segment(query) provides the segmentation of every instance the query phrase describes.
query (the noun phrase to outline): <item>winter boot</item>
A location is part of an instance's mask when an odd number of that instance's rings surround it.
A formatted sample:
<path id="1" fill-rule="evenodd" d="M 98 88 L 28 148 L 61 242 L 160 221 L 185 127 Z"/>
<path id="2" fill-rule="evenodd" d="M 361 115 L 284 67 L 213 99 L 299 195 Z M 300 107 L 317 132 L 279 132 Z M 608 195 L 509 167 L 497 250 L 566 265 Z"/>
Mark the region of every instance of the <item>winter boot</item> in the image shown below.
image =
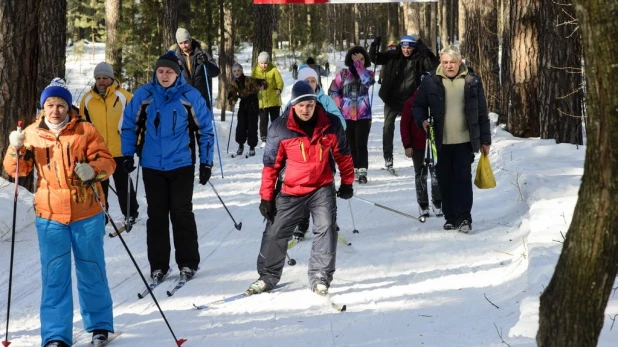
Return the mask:
<path id="1" fill-rule="evenodd" d="M 237 156 L 241 156 L 243 153 L 244 149 L 244 145 L 239 145 L 239 147 L 236 153 Z"/>
<path id="2" fill-rule="evenodd" d="M 365 168 L 360 168 L 358 171 L 358 182 L 361 184 L 366 184 L 367 182 L 367 169 Z"/>
<path id="3" fill-rule="evenodd" d="M 266 136 L 262 136 L 261 139 L 261 143 L 260 147 L 263 148 L 265 147 L 266 143 Z"/>
<path id="4" fill-rule="evenodd" d="M 471 220 L 465 219 L 459 224 L 458 229 L 458 231 L 463 233 L 467 233 L 472 230 L 472 225 L 470 221 Z"/>
<path id="5" fill-rule="evenodd" d="M 455 226 L 453 221 L 447 219 L 447 220 L 443 226 L 443 229 L 446 230 L 451 230 L 455 229 Z"/>
<path id="6" fill-rule="evenodd" d="M 260 279 L 251 284 L 249 288 L 247 289 L 246 293 L 249 295 L 259 294 L 265 292 L 270 291 L 271 288 L 269 286 L 266 282 Z"/>
<path id="7" fill-rule="evenodd" d="M 442 217 L 443 215 L 443 213 L 441 207 L 441 202 L 434 202 L 433 205 L 433 210 L 436 216 L 438 217 Z"/>
<path id="8" fill-rule="evenodd" d="M 62 341 L 54 340 L 55 341 L 50 341 L 43 346 L 45 347 L 70 347 L 70 346 Z"/>
<path id="9" fill-rule="evenodd" d="M 385 167 L 388 171 L 389 170 L 393 169 L 393 159 L 391 156 L 390 158 L 386 158 L 385 161 Z"/>
<path id="10" fill-rule="evenodd" d="M 249 157 L 251 156 L 255 156 L 255 149 L 254 147 L 250 147 L 250 151 L 249 149 L 248 155 Z"/>
<path id="11" fill-rule="evenodd" d="M 420 205 L 419 208 L 419 213 L 421 217 L 430 217 L 429 205 Z"/>
<path id="12" fill-rule="evenodd" d="M 313 285 L 312 290 L 313 292 L 319 295 L 324 296 L 328 294 L 328 287 L 326 283 L 322 281 L 318 281 Z"/>
<path id="13" fill-rule="evenodd" d="M 358 168 L 354 168 L 354 176 L 355 176 L 354 180 L 357 181 L 358 181 L 358 173 L 359 169 Z"/>
<path id="14" fill-rule="evenodd" d="M 180 270 L 180 276 L 183 277 L 183 276 L 187 279 L 185 280 L 189 280 L 193 278 L 196 272 L 196 270 L 194 270 L 188 267 L 182 267 Z"/>
<path id="15" fill-rule="evenodd" d="M 158 282 L 162 281 L 166 276 L 167 274 L 161 270 L 155 270 L 151 273 L 151 277 L 153 281 Z"/>
<path id="16" fill-rule="evenodd" d="M 102 346 L 108 339 L 108 331 L 104 330 L 94 330 L 92 333 L 92 339 L 91 344 L 94 346 Z"/>

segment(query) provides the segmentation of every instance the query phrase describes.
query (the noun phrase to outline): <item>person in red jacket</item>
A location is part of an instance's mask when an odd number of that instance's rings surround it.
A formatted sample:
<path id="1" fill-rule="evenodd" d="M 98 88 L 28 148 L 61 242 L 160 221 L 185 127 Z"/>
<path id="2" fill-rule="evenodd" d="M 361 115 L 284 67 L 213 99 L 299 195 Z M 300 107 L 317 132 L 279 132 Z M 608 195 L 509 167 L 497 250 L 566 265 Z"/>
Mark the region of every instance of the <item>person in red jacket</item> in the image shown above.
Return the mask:
<path id="1" fill-rule="evenodd" d="M 437 163 L 425 162 L 427 136 L 425 132 L 417 126 L 412 113 L 412 108 L 418 91 L 415 91 L 411 97 L 405 101 L 400 124 L 400 129 L 402 142 L 405 149 L 405 154 L 408 158 L 412 158 L 415 171 L 415 180 L 417 200 L 421 216 L 430 217 L 427 187 L 427 177 L 429 171 L 431 179 L 431 192 L 434 211 L 437 216 L 442 216 L 441 205 L 441 196 L 436 175 L 434 165 Z"/>
<path id="2" fill-rule="evenodd" d="M 257 269 L 260 277 L 247 290 L 248 295 L 261 293 L 273 289 L 280 280 L 285 261 L 288 243 L 299 220 L 309 210 L 313 218 L 313 229 L 314 237 L 308 271 L 311 291 L 321 295 L 326 295 L 335 271 L 336 250 L 338 236 L 336 228 L 336 196 L 346 200 L 353 196 L 354 167 L 351 154 L 341 122 L 337 116 L 327 113 L 318 102 L 314 89 L 305 81 L 297 81 L 293 87 L 290 111 L 276 119 L 269 128 L 263 160 L 264 164 L 260 191 L 261 201 L 259 208 L 260 212 L 268 221 L 262 238 L 261 247 L 257 261 Z M 336 192 L 333 170 L 329 162 L 331 154 L 339 168 L 341 179 L 340 189 Z"/>

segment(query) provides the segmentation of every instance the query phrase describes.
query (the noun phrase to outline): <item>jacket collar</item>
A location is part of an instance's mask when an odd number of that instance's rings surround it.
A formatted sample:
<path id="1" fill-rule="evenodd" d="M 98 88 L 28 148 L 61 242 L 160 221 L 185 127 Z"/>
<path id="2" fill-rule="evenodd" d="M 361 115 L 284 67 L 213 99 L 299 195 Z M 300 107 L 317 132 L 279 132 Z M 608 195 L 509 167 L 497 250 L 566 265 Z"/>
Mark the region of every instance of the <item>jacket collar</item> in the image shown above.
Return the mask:
<path id="1" fill-rule="evenodd" d="M 325 110 L 320 103 L 316 101 L 316 106 L 313 117 L 317 117 L 317 118 L 313 133 L 313 137 L 311 138 L 311 142 L 315 141 L 317 138 L 321 137 L 323 132 L 331 125 L 328 117 Z M 290 107 L 287 115 L 287 128 L 296 132 L 307 135 L 300 127 L 297 123 L 294 118 L 294 108 Z"/>

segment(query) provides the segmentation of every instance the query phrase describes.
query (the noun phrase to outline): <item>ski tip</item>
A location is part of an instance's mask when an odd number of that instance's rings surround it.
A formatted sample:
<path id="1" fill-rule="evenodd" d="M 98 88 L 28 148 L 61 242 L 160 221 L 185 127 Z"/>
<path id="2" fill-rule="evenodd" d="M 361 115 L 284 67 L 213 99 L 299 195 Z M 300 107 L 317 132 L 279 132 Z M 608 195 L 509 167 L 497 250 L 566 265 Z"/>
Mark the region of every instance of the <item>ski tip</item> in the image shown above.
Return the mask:
<path id="1" fill-rule="evenodd" d="M 332 306 L 336 311 L 341 312 L 345 312 L 347 310 L 347 306 L 345 305 L 340 306 L 334 303 L 332 303 Z"/>
<path id="2" fill-rule="evenodd" d="M 353 243 L 349 242 L 348 241 L 347 246 L 351 246 L 352 244 Z"/>
<path id="3" fill-rule="evenodd" d="M 347 310 L 347 306 L 345 305 L 344 304 L 341 308 L 341 312 L 345 312 Z"/>
<path id="4" fill-rule="evenodd" d="M 4 340 L 3 342 L 2 340 L 2 344 L 4 347 L 8 347 L 11 343 L 10 341 Z"/>
<path id="5" fill-rule="evenodd" d="M 176 341 L 177 345 L 177 346 L 181 346 L 181 345 L 188 340 L 185 339 L 180 339 Z"/>
<path id="6" fill-rule="evenodd" d="M 140 293 L 137 294 L 138 298 L 138 299 L 142 299 L 145 297 Z"/>
<path id="7" fill-rule="evenodd" d="M 169 291 L 166 292 L 168 297 L 174 296 L 173 295 L 173 293 Z"/>

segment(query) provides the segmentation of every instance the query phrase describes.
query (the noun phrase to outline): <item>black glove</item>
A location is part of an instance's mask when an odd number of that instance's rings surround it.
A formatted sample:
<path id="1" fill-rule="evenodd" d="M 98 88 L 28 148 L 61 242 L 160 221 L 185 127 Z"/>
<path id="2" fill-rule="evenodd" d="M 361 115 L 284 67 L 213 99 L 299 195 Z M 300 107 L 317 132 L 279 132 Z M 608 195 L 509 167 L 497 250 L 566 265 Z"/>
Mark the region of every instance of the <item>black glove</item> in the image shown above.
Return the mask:
<path id="1" fill-rule="evenodd" d="M 201 185 L 205 185 L 209 180 L 211 176 L 211 166 L 210 166 L 206 164 L 200 164 L 199 172 L 199 182 Z"/>
<path id="2" fill-rule="evenodd" d="M 204 65 L 208 60 L 205 54 L 202 52 L 203 53 L 198 53 L 196 56 L 196 62 L 199 64 Z"/>
<path id="3" fill-rule="evenodd" d="M 345 184 L 341 184 L 339 189 L 337 193 L 337 196 L 343 199 L 349 199 L 353 197 L 353 193 L 354 191 L 352 185 Z"/>
<path id="4" fill-rule="evenodd" d="M 271 220 L 272 206 L 272 202 L 267 200 L 263 200 L 262 198 L 259 208 L 260 212 L 262 215 L 264 217 L 269 220 Z"/>
<path id="5" fill-rule="evenodd" d="M 123 163 L 123 167 L 126 172 L 129 173 L 133 172 L 136 169 L 133 157 L 125 156 L 124 162 Z"/>
<path id="6" fill-rule="evenodd" d="M 373 41 L 372 44 L 373 45 L 375 45 L 379 47 L 381 42 L 381 36 L 376 36 Z"/>

